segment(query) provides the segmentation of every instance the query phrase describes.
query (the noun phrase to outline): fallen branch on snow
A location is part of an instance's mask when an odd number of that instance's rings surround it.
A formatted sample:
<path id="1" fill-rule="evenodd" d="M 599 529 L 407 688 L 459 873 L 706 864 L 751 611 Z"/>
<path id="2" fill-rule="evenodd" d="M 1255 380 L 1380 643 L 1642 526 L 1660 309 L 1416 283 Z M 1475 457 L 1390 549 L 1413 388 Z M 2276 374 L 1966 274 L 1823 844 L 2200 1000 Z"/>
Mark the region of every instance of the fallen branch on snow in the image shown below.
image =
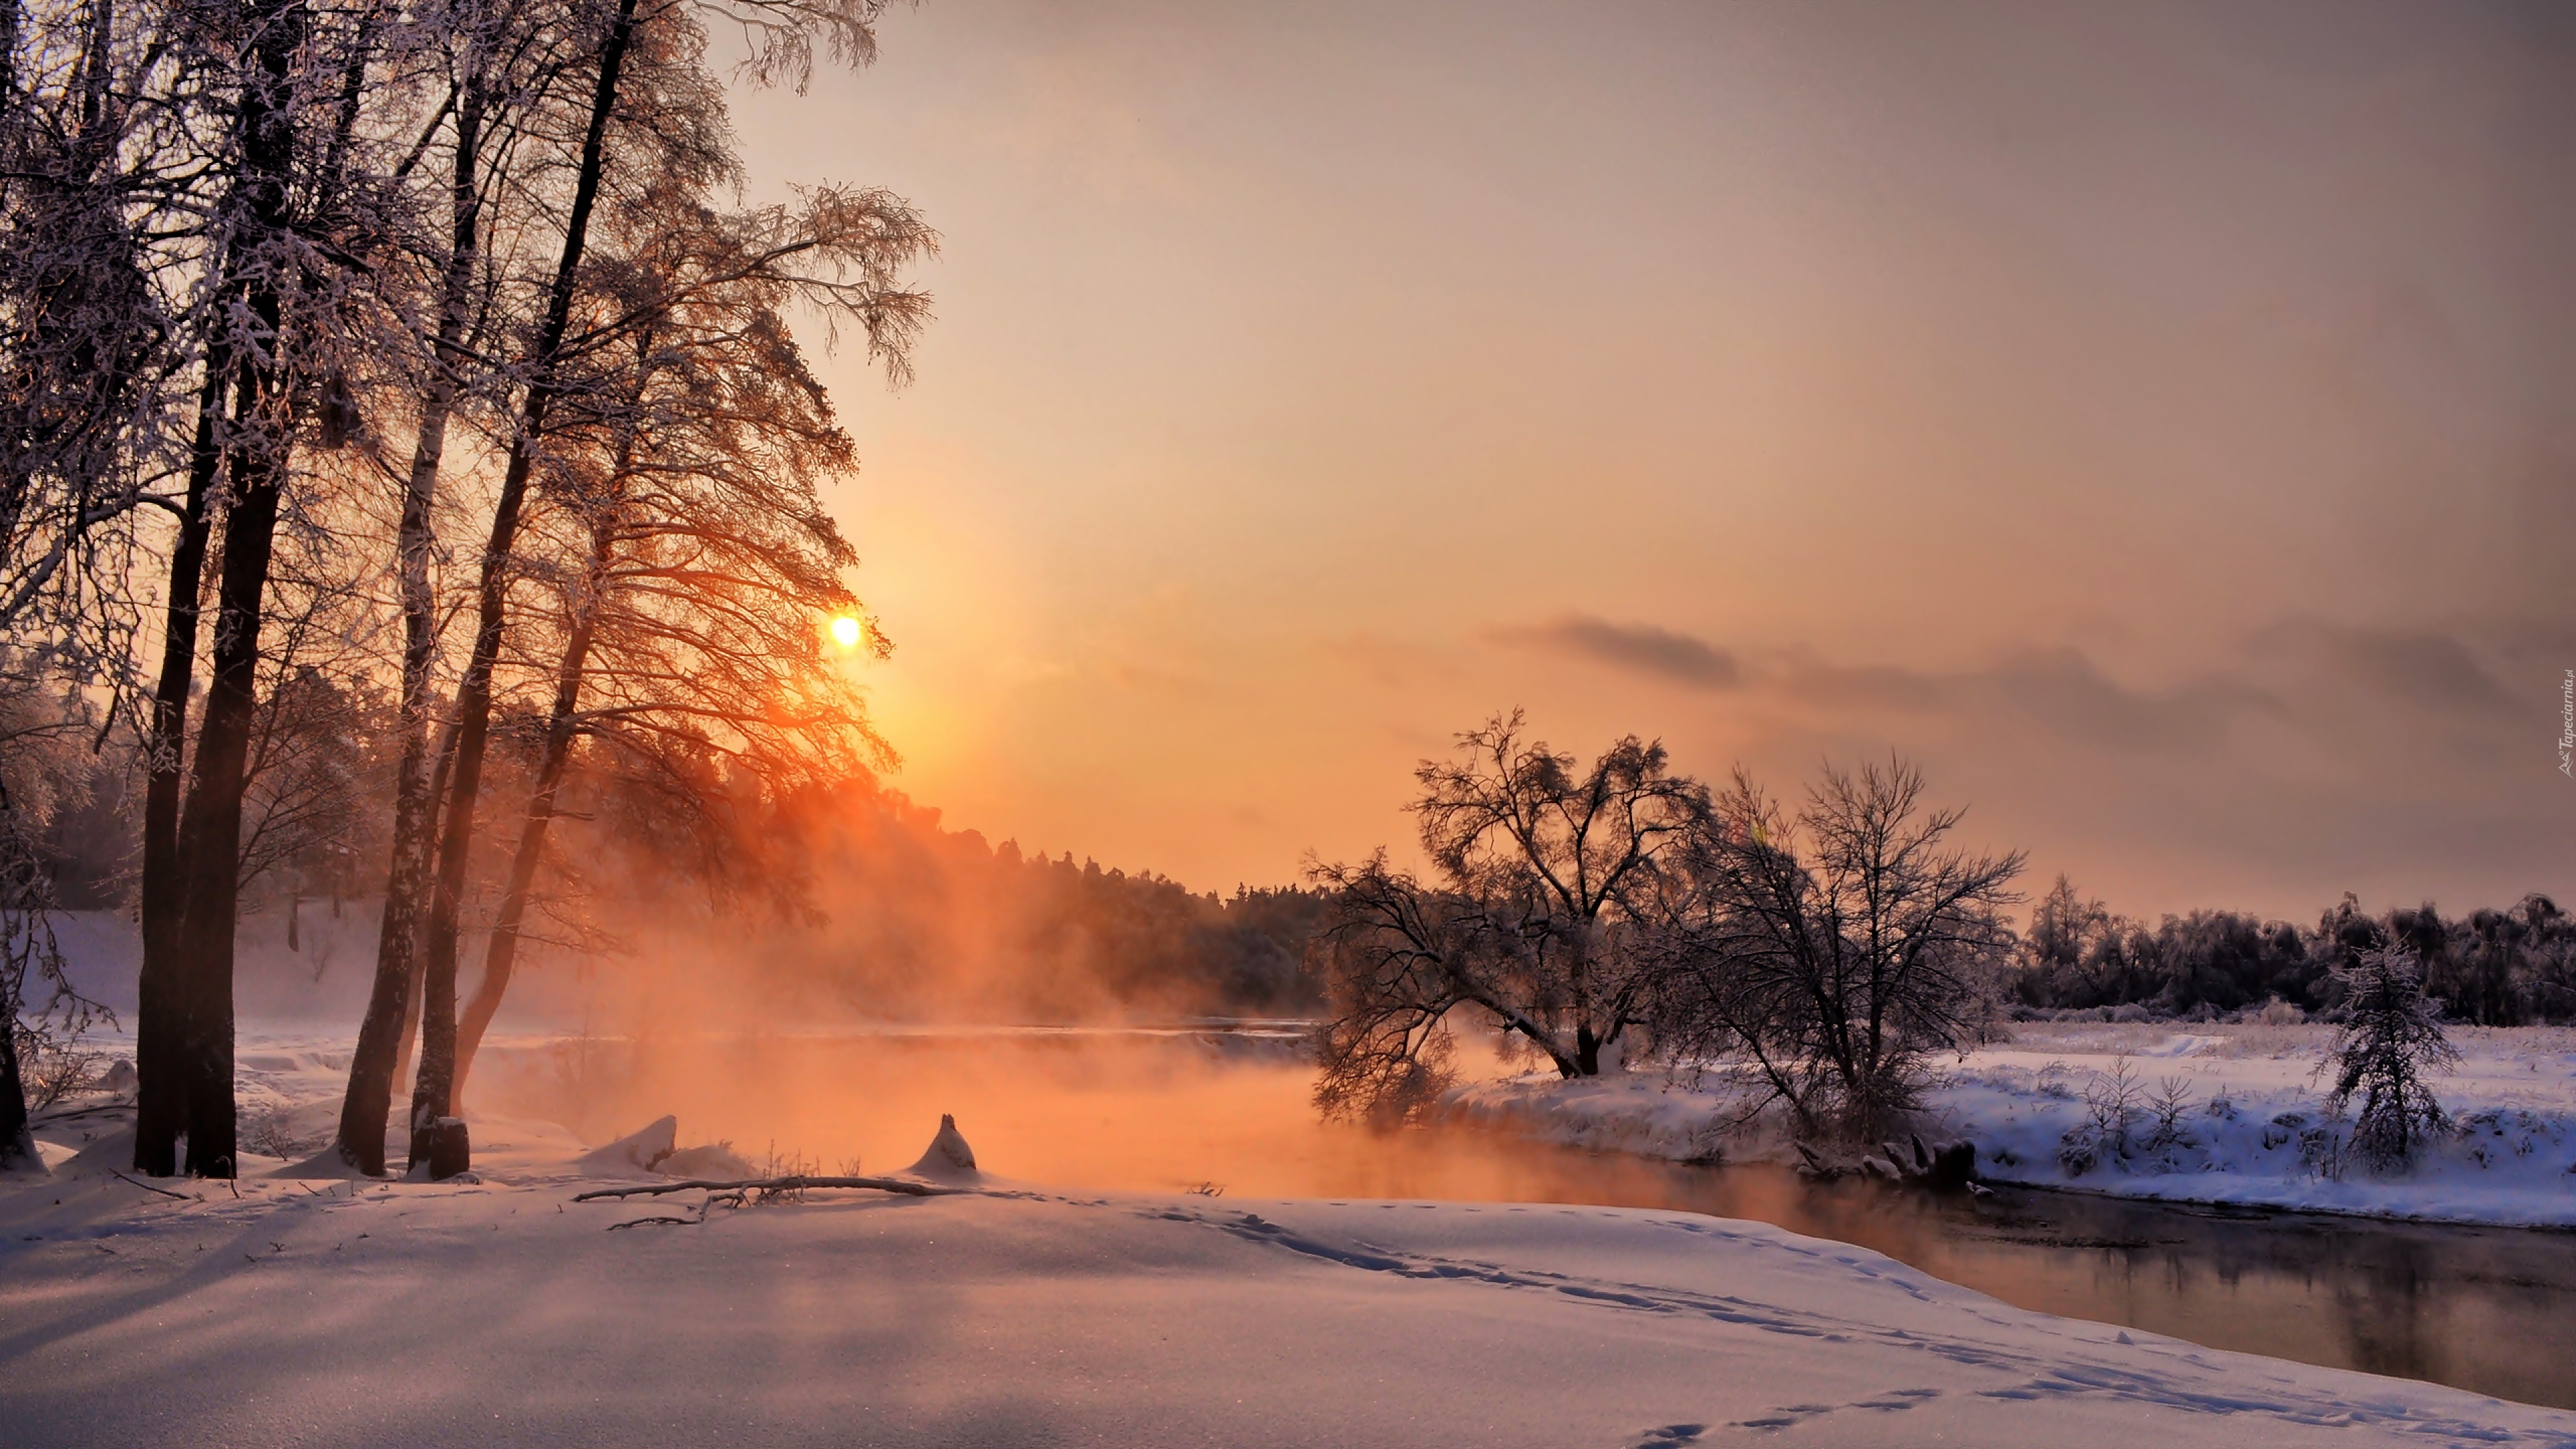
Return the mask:
<path id="1" fill-rule="evenodd" d="M 698 1217 L 664 1216 L 649 1217 L 610 1224 L 608 1230 L 613 1231 L 647 1225 L 697 1225 L 705 1221 L 703 1211 Z"/>
<path id="2" fill-rule="evenodd" d="M 181 1202 L 202 1201 L 202 1199 L 155 1186 L 127 1176 L 123 1172 L 110 1168 L 110 1175 L 130 1184 Z"/>
<path id="3" fill-rule="evenodd" d="M 919 1197 L 951 1195 L 1004 1195 L 987 1189 L 938 1185 L 909 1179 L 884 1177 L 788 1175 L 779 1177 L 726 1181 L 696 1180 L 596 1189 L 577 1194 L 572 1201 L 579 1202 L 695 1190 L 715 1192 L 786 1192 L 824 1188 L 865 1189 Z"/>

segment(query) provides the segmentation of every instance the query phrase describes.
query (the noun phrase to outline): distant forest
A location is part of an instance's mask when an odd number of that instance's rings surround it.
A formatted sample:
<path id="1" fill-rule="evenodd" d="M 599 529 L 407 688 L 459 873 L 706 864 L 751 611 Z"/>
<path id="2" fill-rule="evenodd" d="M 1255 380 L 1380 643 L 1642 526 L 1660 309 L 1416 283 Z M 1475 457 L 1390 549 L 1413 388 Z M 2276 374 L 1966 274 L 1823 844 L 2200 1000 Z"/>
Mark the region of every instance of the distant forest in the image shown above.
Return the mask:
<path id="1" fill-rule="evenodd" d="M 579 844 L 548 863 L 532 945 L 557 953 L 633 948 L 640 929 L 757 942 L 761 973 L 793 979 L 868 1015 L 1057 1021 L 1125 1016 L 1314 1016 L 1323 1002 L 1309 947 L 1330 913 L 1325 890 L 1287 885 L 1199 893 L 1165 876 L 1042 854 L 943 825 L 943 815 L 866 774 L 784 795 L 577 767 L 565 783 L 566 829 Z M 2447 916 L 2433 903 L 2370 914 L 2349 894 L 2309 924 L 2211 908 L 2145 922 L 2118 914 L 2062 878 L 2030 906 L 1996 995 L 2012 1016 L 2215 1019 L 2240 1014 L 2333 1014 L 2339 1005 L 2330 968 L 2377 943 L 2402 941 L 2422 954 L 2428 992 L 2456 1022 L 2501 1026 L 2576 1021 L 2576 918 L 2545 894 Z M 269 721 L 270 768 L 252 782 L 245 854 L 244 906 L 258 912 L 374 890 L 394 761 L 390 705 L 314 684 L 314 708 Z M 134 849 L 127 766 L 105 760 L 45 842 L 59 901 L 76 909 L 129 907 Z M 493 774 L 511 784 L 533 773 L 541 730 L 506 720 L 498 730 Z M 502 884 L 488 867 L 470 884 L 468 916 L 488 925 Z"/>
<path id="2" fill-rule="evenodd" d="M 2330 970 L 2378 944 L 2403 943 L 2423 959 L 2426 991 L 2454 1021 L 2490 1026 L 2576 1021 L 2576 921 L 2551 898 L 2533 893 L 2509 908 L 2482 908 L 2446 918 L 2433 903 L 2368 915 L 2350 893 L 2310 926 L 2224 910 L 2197 910 L 2150 925 L 2111 913 L 2100 901 L 2082 897 L 2063 876 L 2033 907 L 2007 991 L 2018 1015 L 2033 1016 L 2091 1012 L 2128 1019 L 2158 1016 L 2206 1020 L 2239 1012 L 2332 1013 L 2342 1005 Z"/>
<path id="3" fill-rule="evenodd" d="M 940 813 L 870 781 L 855 781 L 784 802 L 766 848 L 810 929 L 779 934 L 783 968 L 831 982 L 852 1005 L 876 1013 L 1065 1020 L 1119 1013 L 1164 1018 L 1189 1015 L 1300 1016 L 1315 1013 L 1321 1000 L 1305 951 L 1327 912 L 1324 893 L 1292 886 L 1197 893 L 1166 877 L 1024 852 L 1014 840 L 992 846 L 979 831 L 942 829 Z"/>

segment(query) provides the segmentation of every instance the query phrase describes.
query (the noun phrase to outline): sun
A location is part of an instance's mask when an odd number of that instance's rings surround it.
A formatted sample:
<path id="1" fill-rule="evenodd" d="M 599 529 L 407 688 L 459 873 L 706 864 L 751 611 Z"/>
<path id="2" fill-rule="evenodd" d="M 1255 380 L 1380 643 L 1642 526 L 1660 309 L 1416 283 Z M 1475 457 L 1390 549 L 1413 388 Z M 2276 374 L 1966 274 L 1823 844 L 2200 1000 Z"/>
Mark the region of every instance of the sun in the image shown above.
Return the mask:
<path id="1" fill-rule="evenodd" d="M 856 649 L 862 637 L 862 626 L 860 620 L 854 616 L 843 615 L 831 620 L 830 631 L 833 639 L 844 650 Z"/>

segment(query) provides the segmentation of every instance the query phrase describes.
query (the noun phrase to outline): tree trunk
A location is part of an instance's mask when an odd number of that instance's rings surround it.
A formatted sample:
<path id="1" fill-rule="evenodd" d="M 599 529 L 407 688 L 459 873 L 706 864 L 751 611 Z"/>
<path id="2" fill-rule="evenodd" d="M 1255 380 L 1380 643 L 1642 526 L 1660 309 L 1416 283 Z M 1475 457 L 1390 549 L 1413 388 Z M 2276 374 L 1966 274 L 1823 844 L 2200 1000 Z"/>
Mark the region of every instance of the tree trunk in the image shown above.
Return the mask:
<path id="1" fill-rule="evenodd" d="M 181 911 L 178 830 L 188 695 L 194 674 L 203 568 L 208 538 L 208 501 L 220 459 L 215 437 L 229 366 L 222 345 L 210 338 L 199 402 L 184 509 L 171 556 L 162 661 L 152 706 L 140 882 L 141 965 L 138 978 L 136 1172 L 158 1176 L 174 1175 L 178 1169 L 177 1138 L 186 1117 L 184 1044 L 189 1037 L 176 955 Z"/>
<path id="2" fill-rule="evenodd" d="M 187 1169 L 192 1175 L 231 1177 L 235 1172 L 232 992 L 237 908 L 239 834 L 248 737 L 252 721 L 261 607 L 280 498 L 282 461 L 268 444 L 238 449 L 232 461 L 236 495 L 227 519 L 211 684 L 180 828 L 183 904 L 178 946 L 187 1010 L 186 1091 Z"/>
<path id="3" fill-rule="evenodd" d="M 235 389 L 235 436 L 226 452 L 232 503 L 226 519 L 210 685 L 179 827 L 181 916 L 176 945 L 188 1037 L 185 1053 L 187 1169 L 192 1175 L 231 1177 L 236 1171 L 232 996 L 242 800 L 254 701 L 262 607 L 291 440 L 277 346 L 272 340 L 266 357 L 244 356 Z M 251 245 L 284 232 L 294 139 L 289 101 L 292 61 L 301 41 L 303 10 L 291 0 L 270 0 L 248 8 L 254 63 L 240 96 L 241 183 Z M 277 339 L 284 307 L 275 283 L 261 278 L 246 288 L 246 311 L 267 339 Z"/>
<path id="4" fill-rule="evenodd" d="M 0 999 L 0 1172 L 29 1161 L 39 1161 L 29 1129 L 29 1116 L 16 1046 L 17 1000 Z"/>
<path id="5" fill-rule="evenodd" d="M 564 717 L 570 712 L 559 695 L 557 715 L 547 741 L 547 750 L 514 856 L 497 921 L 487 946 L 486 965 L 477 989 L 465 1005 L 457 1032 L 451 1100 L 460 1105 L 476 1052 L 497 1011 L 510 982 L 525 911 L 542 854 L 572 736 Z"/>
<path id="6" fill-rule="evenodd" d="M 412 1102 L 410 1158 L 416 1163 L 428 1159 L 436 1122 L 451 1113 L 456 1039 L 455 998 L 457 938 L 491 703 L 492 676 L 503 632 L 509 563 L 535 450 L 541 442 L 547 413 L 559 385 L 560 358 L 588 227 L 604 166 L 604 142 L 638 0 L 622 0 L 602 48 L 596 89 L 557 272 L 533 354 L 534 367 L 512 443 L 481 568 L 476 636 L 458 692 L 456 758 L 449 786 L 427 926 L 421 1064 Z"/>
<path id="7" fill-rule="evenodd" d="M 594 524 L 592 549 L 579 613 L 568 637 L 549 718 L 544 753 L 506 885 L 497 922 L 488 943 L 485 970 L 459 1024 L 453 1099 L 460 1103 L 473 1059 L 509 985 L 533 880 L 540 863 L 561 780 L 574 738 L 579 694 L 598 619 L 615 536 L 613 516 Z M 622 476 L 629 461 L 622 446 L 617 472 Z"/>
<path id="8" fill-rule="evenodd" d="M 353 1060 L 337 1139 L 342 1158 L 373 1176 L 385 1171 L 385 1138 L 393 1095 L 421 1012 L 422 932 L 435 813 L 429 769 L 429 674 L 435 647 L 435 602 L 429 577 L 432 536 L 431 511 L 447 425 L 454 404 L 477 259 L 480 197 L 477 168 L 484 100 L 479 76 L 470 79 L 458 115 L 451 199 L 452 249 L 444 274 L 437 358 L 422 408 L 396 543 L 406 638 L 401 702 L 402 740 L 391 851 L 375 978 Z"/>
<path id="9" fill-rule="evenodd" d="M 408 1101 L 416 1085 L 414 1070 L 421 1032 L 422 1006 L 427 955 L 417 935 L 427 930 L 426 895 L 416 913 L 418 931 L 412 950 L 408 989 L 408 1006 L 392 1071 L 392 1083 Z M 438 838 L 442 808 L 455 755 L 456 731 L 451 719 L 440 733 L 436 762 L 431 774 L 423 820 L 424 841 L 433 842 Z M 424 877 L 421 889 L 426 893 L 429 881 Z"/>

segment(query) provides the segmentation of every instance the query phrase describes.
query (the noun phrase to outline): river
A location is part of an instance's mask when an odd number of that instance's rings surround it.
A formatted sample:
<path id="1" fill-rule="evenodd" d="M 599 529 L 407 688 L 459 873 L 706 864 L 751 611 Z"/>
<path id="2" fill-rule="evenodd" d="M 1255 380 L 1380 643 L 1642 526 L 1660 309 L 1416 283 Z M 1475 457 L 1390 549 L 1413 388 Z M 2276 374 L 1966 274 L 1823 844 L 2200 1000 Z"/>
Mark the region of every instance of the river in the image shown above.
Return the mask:
<path id="1" fill-rule="evenodd" d="M 750 1159 L 823 1170 L 901 1168 L 922 1150 L 942 1113 L 953 1113 L 988 1172 L 1034 1183 L 1103 1190 L 1204 1192 L 1229 1197 L 1391 1198 L 1585 1204 L 1679 1210 L 1758 1220 L 1867 1247 L 2015 1306 L 2136 1328 L 2205 1345 L 2434 1382 L 2524 1401 L 2576 1409 L 2576 1233 L 2424 1225 L 2173 1205 L 2006 1187 L 1985 1198 L 1932 1199 L 1855 1182 L 1820 1186 L 1772 1166 L 1699 1167 L 1568 1149 L 1486 1131 L 1444 1127 L 1387 1132 L 1319 1121 L 1307 1099 L 1311 1081 L 1285 1026 L 1214 1033 L 1193 1030 L 931 1029 L 496 1043 L 488 1069 L 493 1106 L 562 1120 L 595 1141 L 676 1111 L 684 1143 L 729 1140 Z"/>

